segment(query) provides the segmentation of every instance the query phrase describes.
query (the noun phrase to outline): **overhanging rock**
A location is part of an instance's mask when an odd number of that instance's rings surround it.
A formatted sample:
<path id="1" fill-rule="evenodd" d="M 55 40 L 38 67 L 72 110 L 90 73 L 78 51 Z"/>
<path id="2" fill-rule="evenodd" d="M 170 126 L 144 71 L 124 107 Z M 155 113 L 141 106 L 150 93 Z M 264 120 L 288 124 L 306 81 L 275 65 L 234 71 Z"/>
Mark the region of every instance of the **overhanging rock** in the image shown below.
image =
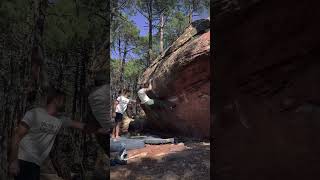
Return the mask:
<path id="1" fill-rule="evenodd" d="M 164 55 L 157 58 L 143 74 L 138 83 L 147 82 L 151 77 L 153 80 L 153 91 L 148 95 L 152 98 L 167 100 L 172 99 L 176 99 L 177 107 L 173 110 L 156 110 L 152 112 L 143 107 L 148 117 L 148 122 L 152 128 L 159 130 L 168 131 L 182 135 L 198 137 L 209 137 L 210 119 L 210 21 L 207 19 L 202 19 L 192 23 L 178 39 L 163 53 Z M 157 114 L 156 118 L 150 114 Z"/>

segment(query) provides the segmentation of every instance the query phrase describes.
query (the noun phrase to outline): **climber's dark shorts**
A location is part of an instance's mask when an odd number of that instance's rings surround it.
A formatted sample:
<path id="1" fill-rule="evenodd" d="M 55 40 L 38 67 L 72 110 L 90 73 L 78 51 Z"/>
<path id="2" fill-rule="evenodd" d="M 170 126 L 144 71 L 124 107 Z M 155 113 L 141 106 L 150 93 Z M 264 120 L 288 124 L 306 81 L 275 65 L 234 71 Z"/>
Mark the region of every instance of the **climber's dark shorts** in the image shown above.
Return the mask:
<path id="1" fill-rule="evenodd" d="M 117 123 L 122 121 L 123 119 L 123 114 L 119 113 L 116 113 L 115 122 Z"/>
<path id="2" fill-rule="evenodd" d="M 176 105 L 174 105 L 174 104 L 168 101 L 161 100 L 155 99 L 154 100 L 154 104 L 149 107 L 154 108 L 162 108 L 164 109 L 169 108 Z"/>
<path id="3" fill-rule="evenodd" d="M 40 180 L 40 166 L 34 163 L 21 160 L 19 160 L 19 165 L 20 171 L 18 175 L 13 179 L 18 180 Z"/>

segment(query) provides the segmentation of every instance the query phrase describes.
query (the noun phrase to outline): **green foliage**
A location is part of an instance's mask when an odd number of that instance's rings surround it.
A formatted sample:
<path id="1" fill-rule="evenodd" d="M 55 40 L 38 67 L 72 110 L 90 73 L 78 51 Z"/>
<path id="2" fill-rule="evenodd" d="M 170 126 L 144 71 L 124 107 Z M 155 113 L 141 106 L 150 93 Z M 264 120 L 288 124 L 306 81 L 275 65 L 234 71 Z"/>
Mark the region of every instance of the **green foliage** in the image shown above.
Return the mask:
<path id="1" fill-rule="evenodd" d="M 170 16 L 171 14 L 175 9 L 179 2 L 180 1 L 174 0 L 154 0 L 154 8 L 156 12 L 155 14 L 158 16 L 160 16 L 161 12 L 164 16 Z"/>
<path id="2" fill-rule="evenodd" d="M 153 59 L 159 54 L 159 41 L 160 37 L 159 32 L 160 15 L 162 14 L 165 18 L 164 19 L 164 35 L 163 39 L 164 43 L 164 50 L 169 46 L 182 34 L 185 29 L 189 24 L 188 20 L 188 15 L 191 10 L 193 15 L 197 15 L 209 10 L 210 0 L 201 0 L 203 1 L 195 0 L 153 0 L 152 12 L 153 18 L 153 28 L 157 28 L 158 32 L 159 33 L 154 36 L 152 41 Z M 151 1 L 147 0 L 136 0 L 136 5 L 138 12 L 136 13 L 141 13 L 147 20 L 149 10 L 148 7 Z"/>
<path id="3" fill-rule="evenodd" d="M 38 83 L 32 73 L 31 58 L 32 50 L 34 46 L 40 46 L 44 50 L 43 59 L 40 55 L 41 68 L 39 84 L 45 81 L 67 93 L 66 104 L 66 114 L 77 116 L 81 119 L 87 110 L 86 101 L 85 97 L 81 95 L 82 90 L 87 88 L 92 80 L 88 73 L 91 66 L 95 61 L 99 55 L 105 59 L 110 60 L 97 52 L 101 49 L 108 51 L 108 46 L 102 46 L 103 42 L 109 42 L 109 26 L 107 6 L 109 2 L 102 0 L 89 1 L 87 0 L 59 0 L 51 1 L 47 8 L 42 5 L 50 1 L 41 0 L 41 8 L 37 7 L 40 0 L 0 0 L 0 88 L 4 91 L 0 91 L 0 108 L 1 119 L 0 130 L 7 137 L 4 139 L 11 139 L 11 137 L 14 127 L 25 111 L 35 105 L 41 104 L 38 97 L 39 95 L 44 97 L 46 92 L 39 88 Z M 78 134 L 78 139 L 73 147 L 77 151 L 73 151 L 66 155 L 70 163 L 60 163 L 60 170 L 66 171 L 70 168 L 65 168 L 66 164 L 72 166 L 77 162 L 83 162 L 83 168 L 89 167 L 86 161 L 87 159 L 81 148 L 84 144 L 85 139 Z M 8 179 L 7 174 L 7 169 L 8 165 L 6 161 L 1 161 L 0 166 L 4 168 L 0 172 L 0 179 Z M 39 20 L 38 12 L 45 15 L 43 31 L 40 25 L 35 23 Z M 7 159 L 5 151 L 2 160 Z M 87 169 L 81 169 L 84 175 Z M 68 141 L 69 145 L 76 141 Z"/>
<path id="4" fill-rule="evenodd" d="M 125 64 L 124 77 L 124 82 L 126 87 L 132 87 L 136 85 L 138 80 L 138 79 L 143 72 L 145 68 L 145 65 L 143 61 L 140 60 L 142 59 L 134 59 L 129 61 Z M 112 94 L 116 94 L 116 93 L 119 89 L 118 90 L 116 84 L 118 81 L 120 76 L 121 68 L 121 60 L 116 59 L 112 59 L 111 62 L 111 83 L 114 85 L 110 88 L 112 88 Z"/>
<path id="5" fill-rule="evenodd" d="M 140 59 L 135 59 L 137 60 L 132 60 L 126 63 L 125 74 L 125 78 L 129 80 L 130 82 L 130 80 L 135 81 L 142 73 L 144 68 L 144 64 L 143 63 Z"/>
<path id="6" fill-rule="evenodd" d="M 59 0 L 55 5 L 48 9 L 48 15 L 46 23 L 45 39 L 46 47 L 47 47 L 53 50 L 56 49 L 63 49 L 68 48 L 72 46 L 78 42 L 83 42 L 87 40 L 90 42 L 95 42 L 100 41 L 105 35 L 106 23 L 103 17 L 104 15 L 99 13 L 98 8 L 100 4 L 88 4 L 87 2 L 75 1 L 63 0 Z"/>
<path id="7" fill-rule="evenodd" d="M 1 1 L 0 4 L 0 29 L 1 39 L 5 41 L 11 45 L 17 46 L 22 45 L 26 42 L 27 35 L 32 31 L 33 25 L 33 18 L 31 14 L 31 10 L 28 8 L 24 8 L 29 6 L 28 1 L 22 1 L 16 0 L 14 1 Z M 11 48 L 13 47 L 11 46 L 6 46 Z M 3 39 L 1 38 L 5 38 L 7 39 Z"/>
<path id="8" fill-rule="evenodd" d="M 124 53 L 125 50 L 122 48 L 124 48 L 123 44 L 127 43 L 127 49 L 136 49 L 133 47 L 136 47 L 140 37 L 139 38 L 140 31 L 135 25 L 132 21 L 129 20 L 127 16 L 124 16 L 123 19 L 116 18 L 112 23 L 112 26 L 117 26 L 115 30 L 110 32 L 111 34 L 111 45 L 114 51 L 118 51 L 119 45 L 119 39 L 122 44 L 122 46 L 120 43 L 120 46 L 122 50 L 121 52 L 118 52 L 118 54 Z"/>
<path id="9" fill-rule="evenodd" d="M 183 0 L 180 5 L 181 10 L 187 14 L 188 14 L 190 9 L 192 9 L 193 13 L 197 13 L 199 14 L 205 11 L 206 10 L 208 11 L 210 8 L 210 0 Z"/>
<path id="10" fill-rule="evenodd" d="M 184 12 L 175 11 L 172 16 L 168 21 L 165 27 L 164 28 L 164 41 L 165 47 L 167 47 L 171 45 L 183 32 L 188 25 L 188 21 L 187 17 L 182 13 Z"/>

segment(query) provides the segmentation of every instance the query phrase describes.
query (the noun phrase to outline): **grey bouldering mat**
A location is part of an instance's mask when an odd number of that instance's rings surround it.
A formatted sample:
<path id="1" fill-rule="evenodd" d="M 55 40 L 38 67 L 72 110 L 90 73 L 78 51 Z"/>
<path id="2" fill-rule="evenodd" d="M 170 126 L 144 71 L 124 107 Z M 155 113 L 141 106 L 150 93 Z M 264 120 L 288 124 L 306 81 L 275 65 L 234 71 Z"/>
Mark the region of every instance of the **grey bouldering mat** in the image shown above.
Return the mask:
<path id="1" fill-rule="evenodd" d="M 150 136 L 132 136 L 130 137 L 121 137 L 116 141 L 115 141 L 111 139 L 110 140 L 111 147 L 113 143 L 115 146 L 122 143 L 125 144 L 126 149 L 128 150 L 133 149 L 137 149 L 145 147 L 145 144 L 157 145 L 158 144 L 165 144 L 174 143 L 174 138 L 163 139 L 161 138 Z"/>

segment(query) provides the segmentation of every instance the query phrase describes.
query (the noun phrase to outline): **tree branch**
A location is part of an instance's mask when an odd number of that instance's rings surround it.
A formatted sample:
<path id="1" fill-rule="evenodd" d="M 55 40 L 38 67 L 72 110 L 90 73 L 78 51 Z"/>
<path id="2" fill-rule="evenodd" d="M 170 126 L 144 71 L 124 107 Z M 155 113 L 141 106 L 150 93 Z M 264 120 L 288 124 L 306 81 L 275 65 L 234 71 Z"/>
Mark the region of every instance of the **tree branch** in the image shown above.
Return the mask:
<path id="1" fill-rule="evenodd" d="M 116 10 L 122 9 L 123 7 L 127 2 L 128 1 L 124 1 L 120 6 L 113 8 Z"/>
<path id="2" fill-rule="evenodd" d="M 138 12 L 146 18 L 148 19 L 148 16 L 143 13 L 142 10 L 141 10 L 138 8 L 136 8 Z"/>
<path id="3" fill-rule="evenodd" d="M 95 15 L 101 18 L 107 22 L 109 22 L 109 20 L 105 17 L 100 14 L 96 13 L 93 13 L 93 15 Z"/>
<path id="4" fill-rule="evenodd" d="M 73 15 L 69 14 L 63 14 L 51 13 L 47 13 L 46 16 L 51 16 L 64 17 L 69 17 Z"/>

